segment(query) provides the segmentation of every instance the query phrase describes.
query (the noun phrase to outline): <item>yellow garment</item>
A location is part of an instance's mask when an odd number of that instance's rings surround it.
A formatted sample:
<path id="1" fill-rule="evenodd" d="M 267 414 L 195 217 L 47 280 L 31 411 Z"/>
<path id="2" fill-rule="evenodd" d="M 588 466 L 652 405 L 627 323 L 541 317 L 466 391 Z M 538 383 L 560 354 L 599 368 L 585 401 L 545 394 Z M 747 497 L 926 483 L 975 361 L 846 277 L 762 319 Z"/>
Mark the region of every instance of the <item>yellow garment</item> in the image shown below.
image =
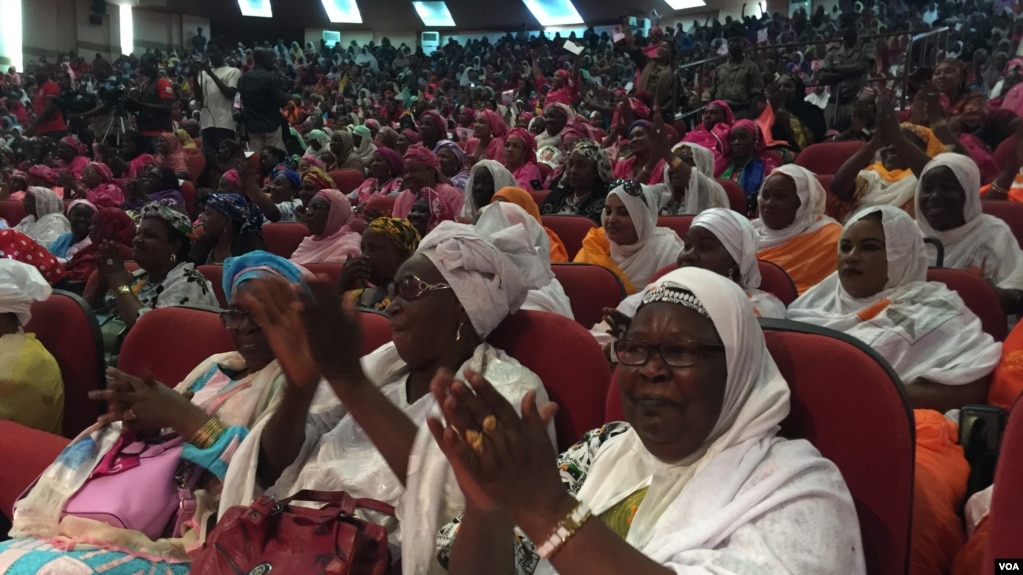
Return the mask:
<path id="1" fill-rule="evenodd" d="M 188 149 L 197 150 L 198 146 L 190 135 L 183 129 L 179 129 L 174 132 L 181 144 L 183 149 Z"/>
<path id="2" fill-rule="evenodd" d="M 599 519 L 610 529 L 623 539 L 627 538 L 629 530 L 640 505 L 648 492 L 649 487 L 642 487 L 609 508 L 599 515 Z"/>
<path id="3" fill-rule="evenodd" d="M 62 420 L 64 408 L 64 387 L 59 366 L 54 358 L 36 338 L 34 334 L 19 333 L 0 336 L 0 419 L 13 421 L 40 430 L 58 434 L 62 434 Z"/>
<path id="4" fill-rule="evenodd" d="M 758 259 L 772 262 L 784 268 L 793 281 L 800 295 L 837 270 L 838 244 L 842 231 L 842 225 L 836 222 L 830 223 L 815 231 L 797 236 L 781 245 L 759 251 L 757 255 Z"/>
<path id="5" fill-rule="evenodd" d="M 627 295 L 635 294 L 637 290 L 623 271 L 615 264 L 610 255 L 610 243 L 605 234 L 604 227 L 591 229 L 583 239 L 582 247 L 574 259 L 573 263 L 584 263 L 596 265 L 607 268 L 615 274 L 622 282 Z M 841 226 L 837 224 L 839 236 L 841 232 Z M 837 247 L 836 249 L 836 263 L 837 261 Z"/>
<path id="6" fill-rule="evenodd" d="M 901 127 L 911 131 L 925 142 L 925 151 L 929 157 L 933 157 L 946 151 L 946 146 L 933 132 L 930 128 L 906 122 L 901 124 Z M 879 160 L 865 169 L 876 172 L 886 181 L 891 182 L 896 182 L 901 180 L 913 172 L 909 169 L 888 171 Z"/>

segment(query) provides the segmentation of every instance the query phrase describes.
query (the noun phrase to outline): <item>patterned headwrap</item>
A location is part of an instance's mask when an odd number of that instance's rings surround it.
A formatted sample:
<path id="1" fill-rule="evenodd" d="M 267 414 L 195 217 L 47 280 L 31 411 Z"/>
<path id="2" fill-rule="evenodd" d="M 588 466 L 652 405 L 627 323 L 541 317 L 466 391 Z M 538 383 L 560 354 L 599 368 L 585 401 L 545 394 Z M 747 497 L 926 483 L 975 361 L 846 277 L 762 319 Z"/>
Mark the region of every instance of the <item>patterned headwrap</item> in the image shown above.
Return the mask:
<path id="1" fill-rule="evenodd" d="M 162 220 L 168 224 L 178 232 L 187 237 L 192 233 L 193 229 L 189 218 L 184 214 L 168 206 L 158 202 L 151 202 L 143 207 L 141 211 L 142 219 L 151 218 L 156 218 Z"/>
<path id="2" fill-rule="evenodd" d="M 93 161 L 88 163 L 86 167 L 91 167 L 99 173 L 102 179 L 102 183 L 109 183 L 113 180 L 113 175 L 111 170 L 105 163 L 97 162 Z"/>
<path id="3" fill-rule="evenodd" d="M 602 182 L 609 183 L 613 178 L 613 172 L 611 163 L 604 149 L 598 144 L 592 140 L 588 139 L 581 139 L 576 142 L 571 151 L 571 154 L 579 154 L 596 164 L 598 177 Z"/>
<path id="4" fill-rule="evenodd" d="M 301 176 L 286 163 L 281 163 L 274 167 L 272 174 L 272 178 L 276 179 L 280 175 L 285 175 L 291 184 L 297 189 L 301 183 Z"/>
<path id="5" fill-rule="evenodd" d="M 245 221 L 249 216 L 249 207 L 244 198 L 237 194 L 229 193 L 216 193 L 208 195 L 206 207 L 222 214 L 234 221 L 241 222 Z"/>
<path id="6" fill-rule="evenodd" d="M 436 152 L 438 153 L 442 150 L 448 150 L 452 152 L 458 161 L 458 170 L 462 170 L 465 165 L 465 160 L 466 154 L 458 144 L 450 140 L 442 140 L 437 143 Z"/>
<path id="7" fill-rule="evenodd" d="M 29 168 L 28 173 L 30 176 L 34 176 L 40 178 L 50 185 L 56 185 L 58 182 L 56 171 L 49 167 L 43 164 L 36 164 Z"/>
<path id="8" fill-rule="evenodd" d="M 301 160 L 305 161 L 311 166 L 325 171 L 327 167 L 325 162 L 315 155 L 310 152 L 306 152 L 301 158 Z"/>
<path id="9" fill-rule="evenodd" d="M 87 152 L 87 147 L 80 141 L 78 137 L 73 135 L 69 135 L 61 139 L 60 143 L 64 144 L 70 147 L 76 151 L 77 155 L 85 155 Z"/>
<path id="10" fill-rule="evenodd" d="M 374 220 L 369 224 L 368 229 L 385 234 L 388 238 L 398 249 L 399 265 L 413 255 L 417 249 L 421 238 L 418 232 L 407 219 L 403 219 L 387 217 L 381 217 Z"/>
<path id="11" fill-rule="evenodd" d="M 320 190 L 325 189 L 332 188 L 336 185 L 327 172 L 319 168 L 313 168 L 304 173 L 301 179 L 302 183 L 309 182 L 314 183 Z"/>

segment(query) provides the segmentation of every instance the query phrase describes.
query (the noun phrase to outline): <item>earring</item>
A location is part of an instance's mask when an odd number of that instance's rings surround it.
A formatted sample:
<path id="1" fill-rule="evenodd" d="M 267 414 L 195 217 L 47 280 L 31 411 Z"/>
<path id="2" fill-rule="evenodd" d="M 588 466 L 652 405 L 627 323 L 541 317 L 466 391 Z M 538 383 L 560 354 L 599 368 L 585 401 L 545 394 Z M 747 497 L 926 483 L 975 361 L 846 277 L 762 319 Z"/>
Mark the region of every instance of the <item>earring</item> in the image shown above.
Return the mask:
<path id="1" fill-rule="evenodd" d="M 460 322 L 457 329 L 455 341 L 457 342 L 460 341 L 461 337 L 461 330 L 464 324 L 464 321 L 460 321 Z"/>
<path id="2" fill-rule="evenodd" d="M 734 282 L 735 280 L 735 274 L 736 272 L 735 268 L 730 268 L 728 272 L 728 279 Z"/>
<path id="3" fill-rule="evenodd" d="M 171 263 L 176 263 L 176 254 L 172 254 L 174 253 L 170 254 L 170 259 Z"/>

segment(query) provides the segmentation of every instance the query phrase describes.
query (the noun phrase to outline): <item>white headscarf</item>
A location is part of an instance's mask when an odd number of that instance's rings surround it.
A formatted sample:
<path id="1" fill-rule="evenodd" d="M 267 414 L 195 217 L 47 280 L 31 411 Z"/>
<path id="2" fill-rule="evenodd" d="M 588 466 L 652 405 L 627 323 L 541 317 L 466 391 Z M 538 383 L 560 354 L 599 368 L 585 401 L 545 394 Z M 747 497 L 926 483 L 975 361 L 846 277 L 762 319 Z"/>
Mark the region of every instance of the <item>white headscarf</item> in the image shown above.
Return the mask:
<path id="1" fill-rule="evenodd" d="M 703 473 L 720 473 L 726 469 L 733 475 L 724 482 L 745 482 L 747 477 L 734 477 L 735 466 L 741 461 L 746 465 L 762 460 L 776 441 L 779 425 L 789 413 L 790 389 L 767 349 L 765 339 L 746 294 L 737 284 L 711 271 L 688 266 L 667 274 L 646 288 L 643 301 L 655 290 L 663 286 L 688 290 L 704 308 L 713 323 L 724 346 L 727 369 L 724 397 L 718 419 L 702 447 L 684 460 L 670 463 L 657 460 L 643 445 L 634 429 L 597 457 L 578 495 L 598 515 L 644 484 L 650 487 L 632 522 L 626 541 L 644 551 L 656 562 L 660 559 L 650 549 L 676 547 L 664 542 L 673 539 L 703 543 L 713 538 L 714 530 L 734 529 L 738 522 L 733 513 L 750 514 L 750 509 L 736 509 L 743 503 L 733 503 L 733 493 L 728 491 L 695 493 L 696 489 L 683 491 L 691 480 Z M 658 522 L 669 508 L 686 514 L 685 499 L 702 501 L 698 505 L 707 513 L 713 510 L 713 516 L 681 524 L 675 529 L 658 528 Z"/>
<path id="2" fill-rule="evenodd" d="M 682 142 L 674 148 L 678 150 L 684 147 L 692 151 L 695 167 L 690 172 L 690 176 L 686 189 L 685 197 L 684 214 L 698 214 L 709 208 L 729 207 L 730 203 L 727 194 L 721 184 L 713 179 L 713 171 L 714 157 L 713 152 L 699 145 L 687 142 Z M 662 210 L 670 204 L 674 194 L 674 189 L 671 183 L 671 164 L 665 163 L 660 205 Z"/>
<path id="3" fill-rule="evenodd" d="M 930 160 L 922 172 L 917 185 L 915 203 L 916 221 L 925 236 L 939 239 L 944 247 L 944 267 L 965 270 L 976 268 L 988 282 L 1004 289 L 1023 289 L 1023 252 L 1007 224 L 999 218 L 982 213 L 979 193 L 980 183 L 980 172 L 974 161 L 967 156 L 953 153 L 941 153 Z M 927 221 L 920 204 L 920 193 L 924 176 L 930 171 L 942 167 L 950 168 L 964 191 L 965 201 L 963 208 L 964 225 L 950 230 L 937 231 Z"/>
<path id="4" fill-rule="evenodd" d="M 775 168 L 764 182 L 769 178 L 779 174 L 789 177 L 795 182 L 796 190 L 800 204 L 793 221 L 790 225 L 780 230 L 774 230 L 766 226 L 761 218 L 756 219 L 753 224 L 758 236 L 761 250 L 779 246 L 800 235 L 813 232 L 835 221 L 824 214 L 826 203 L 826 192 L 813 172 L 794 164 L 787 164 Z"/>
<path id="5" fill-rule="evenodd" d="M 529 290 L 541 286 L 536 282 L 545 277 L 542 272 L 531 268 L 528 275 L 507 255 L 479 235 L 473 226 L 447 221 L 439 225 L 422 240 L 417 252 L 427 257 L 441 273 L 466 311 L 478 335 L 484 339 L 510 314 L 520 309 Z M 504 247 L 519 250 L 532 250 L 532 245 L 524 229 L 508 230 L 498 239 Z"/>
<path id="6" fill-rule="evenodd" d="M 537 221 L 518 205 L 507 202 L 497 202 L 484 208 L 476 224 L 477 233 L 490 242 L 518 265 L 529 283 L 543 287 L 530 290 L 521 309 L 552 312 L 574 319 L 569 299 L 562 286 L 553 274 L 550 264 L 550 245 L 548 233 Z M 523 240 L 529 241 L 528 245 L 521 245 Z"/>
<path id="7" fill-rule="evenodd" d="M 621 245 L 609 240 L 611 259 L 625 274 L 636 290 L 646 285 L 657 270 L 676 261 L 679 253 L 685 245 L 673 230 L 657 226 L 657 218 L 659 209 L 658 186 L 641 185 L 641 195 L 635 196 L 628 194 L 623 186 L 619 186 L 609 192 L 608 197 L 617 196 L 625 206 L 633 223 L 638 238 L 635 243 L 628 245 Z M 606 222 L 608 217 L 605 209 L 601 217 L 602 227 Z"/>
<path id="8" fill-rule="evenodd" d="M 759 243 L 751 222 L 742 215 L 727 208 L 712 208 L 702 212 L 693 219 L 690 227 L 701 227 L 707 229 L 720 241 L 727 252 L 739 266 L 740 284 L 747 290 L 759 288 L 761 281 L 758 262 L 756 255 L 759 250 Z"/>
<path id="9" fill-rule="evenodd" d="M 906 385 L 920 379 L 951 385 L 970 383 L 989 373 L 999 361 L 1002 346 L 981 330 L 980 320 L 967 308 L 958 295 L 941 283 L 926 281 L 927 259 L 922 232 L 907 212 L 892 206 L 867 207 L 851 217 L 843 230 L 843 238 L 852 225 L 871 214 L 880 213 L 884 232 L 887 266 L 887 282 L 881 291 L 867 298 L 855 298 L 845 290 L 837 271 L 810 289 L 790 305 L 787 318 L 839 330 L 857 338 L 873 348 L 888 361 Z M 884 299 L 889 303 L 871 312 L 872 306 L 881 306 Z"/>
<path id="10" fill-rule="evenodd" d="M 460 217 L 470 219 L 475 218 L 482 207 L 476 207 L 473 195 L 473 182 L 480 170 L 486 170 L 490 172 L 494 181 L 494 192 L 507 187 L 519 187 L 514 175 L 501 163 L 493 160 L 479 160 L 471 169 L 465 186 L 464 195 L 465 200 Z"/>
<path id="11" fill-rule="evenodd" d="M 52 293 L 51 287 L 41 274 L 38 269 L 31 265 L 7 258 L 0 258 L 0 313 L 12 313 L 16 315 L 20 325 L 25 326 L 31 319 L 31 306 L 33 302 L 46 300 Z"/>
<path id="12" fill-rule="evenodd" d="M 40 244 L 47 248 L 60 236 L 70 231 L 70 223 L 64 215 L 64 205 L 62 199 L 50 189 L 43 187 L 33 186 L 28 188 L 27 194 L 35 199 L 36 210 L 37 216 L 26 216 L 14 229 L 24 233 Z"/>

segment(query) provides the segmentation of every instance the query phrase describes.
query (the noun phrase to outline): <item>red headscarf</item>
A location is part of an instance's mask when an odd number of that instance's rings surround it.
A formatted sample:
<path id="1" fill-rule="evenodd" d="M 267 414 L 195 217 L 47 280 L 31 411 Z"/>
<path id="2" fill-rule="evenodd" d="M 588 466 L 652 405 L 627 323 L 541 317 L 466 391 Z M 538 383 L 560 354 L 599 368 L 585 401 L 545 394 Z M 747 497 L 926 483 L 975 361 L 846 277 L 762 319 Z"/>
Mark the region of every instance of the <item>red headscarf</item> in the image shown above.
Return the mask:
<path id="1" fill-rule="evenodd" d="M 66 273 L 56 257 L 30 237 L 18 231 L 11 229 L 0 230 L 0 258 L 7 258 L 31 265 L 37 268 L 46 281 L 53 285 L 65 277 Z"/>
<path id="2" fill-rule="evenodd" d="M 132 255 L 131 245 L 136 234 L 136 227 L 133 220 L 124 211 L 113 208 L 100 208 L 96 213 L 93 220 L 93 228 L 90 235 L 93 243 L 75 254 L 66 265 L 66 270 L 71 281 L 87 281 L 92 273 L 97 269 L 96 261 L 100 242 L 105 240 L 114 244 L 123 259 L 131 259 Z"/>
<path id="3" fill-rule="evenodd" d="M 484 117 L 490 127 L 492 138 L 502 138 L 508 133 L 508 128 L 503 118 L 495 111 L 488 109 L 483 109 L 478 112 L 478 114 Z"/>
<path id="4" fill-rule="evenodd" d="M 509 131 L 505 137 L 505 141 L 513 137 L 520 139 L 524 143 L 526 154 L 524 163 L 536 163 L 536 144 L 534 135 L 527 130 L 520 128 L 516 128 Z"/>

